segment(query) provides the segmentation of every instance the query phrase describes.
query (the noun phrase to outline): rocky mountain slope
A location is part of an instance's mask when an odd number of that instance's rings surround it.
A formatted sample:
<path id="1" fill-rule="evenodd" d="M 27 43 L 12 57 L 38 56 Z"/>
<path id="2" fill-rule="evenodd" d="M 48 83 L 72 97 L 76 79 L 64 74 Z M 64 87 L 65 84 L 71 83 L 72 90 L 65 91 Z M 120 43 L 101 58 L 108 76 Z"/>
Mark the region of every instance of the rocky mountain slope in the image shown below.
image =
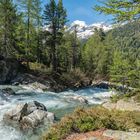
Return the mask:
<path id="1" fill-rule="evenodd" d="M 76 27 L 76 29 L 78 38 L 83 39 L 87 39 L 92 35 L 94 34 L 95 28 L 100 29 L 100 28 L 104 30 L 104 31 L 108 31 L 112 29 L 112 25 L 109 25 L 103 22 L 90 24 L 91 25 L 86 24 L 86 23 L 85 21 L 81 21 L 77 20 L 73 22 L 68 29 L 70 31 L 74 31 L 75 29 L 75 25 Z"/>

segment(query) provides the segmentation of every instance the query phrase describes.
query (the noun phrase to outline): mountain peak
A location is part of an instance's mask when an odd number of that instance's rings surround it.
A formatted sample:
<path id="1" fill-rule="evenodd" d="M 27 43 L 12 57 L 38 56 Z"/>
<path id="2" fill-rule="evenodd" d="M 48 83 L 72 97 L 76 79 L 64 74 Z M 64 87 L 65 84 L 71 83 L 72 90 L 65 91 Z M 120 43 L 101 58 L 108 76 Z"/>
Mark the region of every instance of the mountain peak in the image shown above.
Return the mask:
<path id="1" fill-rule="evenodd" d="M 89 25 L 85 23 L 87 22 L 83 21 L 77 20 L 73 22 L 72 22 L 69 28 L 69 31 L 73 31 L 74 30 L 74 26 L 76 25 L 77 33 L 78 38 L 83 39 L 87 39 L 94 34 L 95 28 L 100 29 L 100 28 L 104 30 L 104 31 L 108 31 L 108 30 L 112 29 L 112 25 L 107 24 L 104 22 L 100 22 L 91 24 Z"/>

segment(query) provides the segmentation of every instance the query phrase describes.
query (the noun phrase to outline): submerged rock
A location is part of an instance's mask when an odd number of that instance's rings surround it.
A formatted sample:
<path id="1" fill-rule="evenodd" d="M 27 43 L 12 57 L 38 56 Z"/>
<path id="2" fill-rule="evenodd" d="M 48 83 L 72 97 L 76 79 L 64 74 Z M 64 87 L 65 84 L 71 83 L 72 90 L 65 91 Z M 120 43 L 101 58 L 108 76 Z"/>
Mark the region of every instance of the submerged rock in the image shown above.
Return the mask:
<path id="1" fill-rule="evenodd" d="M 55 122 L 54 121 L 54 114 L 47 111 L 46 107 L 42 104 L 36 101 L 31 102 L 17 105 L 16 107 L 9 111 L 5 113 L 3 118 L 4 122 L 5 122 L 12 125 L 15 123 L 21 127 L 21 129 L 25 130 L 26 129 L 31 128 L 33 129 L 40 124 L 44 122 L 44 120 L 46 120 L 50 122 L 51 123 Z"/>
<path id="2" fill-rule="evenodd" d="M 13 89 L 9 88 L 5 88 L 1 90 L 3 94 L 11 95 L 15 95 L 16 94 Z"/>
<path id="3" fill-rule="evenodd" d="M 8 101 L 9 101 L 9 98 L 1 92 L 0 91 L 0 96 L 1 100 Z"/>

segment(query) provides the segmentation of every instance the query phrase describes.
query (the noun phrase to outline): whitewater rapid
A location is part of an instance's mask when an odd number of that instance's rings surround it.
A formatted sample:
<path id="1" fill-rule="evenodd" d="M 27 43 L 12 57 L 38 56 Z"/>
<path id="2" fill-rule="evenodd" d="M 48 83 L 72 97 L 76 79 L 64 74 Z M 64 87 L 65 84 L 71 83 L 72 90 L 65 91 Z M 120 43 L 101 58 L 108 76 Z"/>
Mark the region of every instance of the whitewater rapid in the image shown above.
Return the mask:
<path id="1" fill-rule="evenodd" d="M 46 128 L 45 127 L 40 129 L 38 132 L 34 132 L 34 134 L 30 133 L 28 134 L 24 134 L 18 130 L 10 126 L 5 125 L 3 122 L 3 116 L 5 112 L 14 107 L 18 104 L 27 102 L 34 101 L 34 100 L 44 104 L 47 108 L 49 110 L 55 113 L 56 117 L 60 118 L 59 119 L 67 113 L 71 111 L 78 106 L 84 106 L 86 105 L 82 103 L 77 100 L 71 100 L 74 98 L 81 97 L 87 100 L 89 105 L 101 104 L 109 99 L 109 97 L 113 94 L 115 94 L 113 92 L 105 89 L 93 88 L 89 88 L 81 89 L 76 91 L 70 90 L 59 93 L 49 92 L 40 92 L 28 90 L 24 90 L 18 87 L 11 87 L 16 93 L 17 95 L 10 96 L 6 97 L 8 99 L 6 100 L 0 96 L 0 140 L 37 140 L 40 138 L 38 137 Z M 0 88 L 3 88 L 3 86 L 0 86 Z"/>

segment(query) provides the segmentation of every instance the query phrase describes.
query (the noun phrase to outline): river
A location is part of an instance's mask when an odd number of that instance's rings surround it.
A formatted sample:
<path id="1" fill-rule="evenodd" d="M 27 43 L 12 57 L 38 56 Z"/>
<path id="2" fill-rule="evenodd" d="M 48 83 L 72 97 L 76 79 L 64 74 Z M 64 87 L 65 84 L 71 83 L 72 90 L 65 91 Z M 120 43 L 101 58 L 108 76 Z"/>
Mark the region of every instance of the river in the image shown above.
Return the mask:
<path id="1" fill-rule="evenodd" d="M 76 91 L 70 90 L 59 93 L 49 92 L 40 92 L 28 90 L 24 90 L 19 87 L 9 86 L 15 91 L 17 95 L 10 96 L 6 97 L 6 99 L 0 96 L 0 140 L 39 140 L 39 135 L 45 131 L 48 127 L 47 125 L 43 126 L 42 126 L 39 128 L 33 133 L 28 132 L 30 133 L 29 134 L 20 132 L 21 131 L 17 129 L 10 126 L 5 125 L 3 121 L 3 116 L 5 112 L 14 107 L 18 104 L 27 102 L 34 101 L 34 100 L 42 103 L 46 106 L 49 111 L 54 112 L 57 119 L 58 120 L 66 114 L 67 114 L 73 111 L 76 107 L 80 106 L 84 106 L 88 107 L 89 106 L 93 106 L 97 104 L 100 104 L 108 100 L 109 98 L 113 93 L 114 92 L 105 89 L 93 88 L 88 88 L 80 89 Z M 88 101 L 88 105 L 84 104 L 84 103 L 77 100 L 73 100 L 78 97 L 80 97 L 87 100 Z M 3 88 L 3 86 L 0 86 L 0 88 Z"/>

